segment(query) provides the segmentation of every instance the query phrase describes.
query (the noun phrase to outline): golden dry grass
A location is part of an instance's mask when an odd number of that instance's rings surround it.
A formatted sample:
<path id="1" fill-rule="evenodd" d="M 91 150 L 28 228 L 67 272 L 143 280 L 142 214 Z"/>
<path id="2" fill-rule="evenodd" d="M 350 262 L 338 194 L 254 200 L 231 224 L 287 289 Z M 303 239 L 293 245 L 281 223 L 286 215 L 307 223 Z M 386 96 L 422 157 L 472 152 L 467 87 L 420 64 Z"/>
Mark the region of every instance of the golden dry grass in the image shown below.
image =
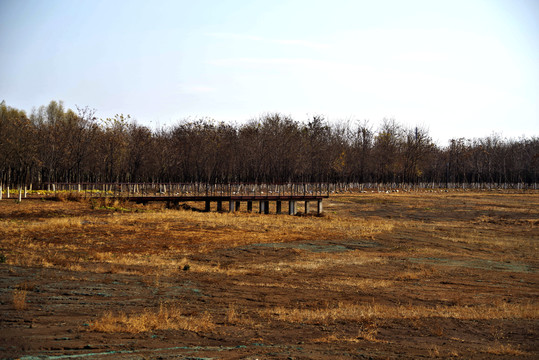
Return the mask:
<path id="1" fill-rule="evenodd" d="M 234 284 L 238 286 L 243 286 L 251 288 L 269 288 L 292 289 L 305 289 L 331 291 L 344 291 L 348 288 L 363 292 L 371 291 L 375 289 L 389 288 L 395 285 L 395 282 L 390 280 L 381 279 L 359 278 L 345 276 L 343 277 L 331 277 L 327 278 L 313 279 L 308 283 L 300 283 L 288 281 L 282 281 L 262 282 L 246 281 L 244 280 L 234 281 Z"/>
<path id="2" fill-rule="evenodd" d="M 410 319 L 433 318 L 447 318 L 473 320 L 494 319 L 539 319 L 539 304 L 517 304 L 504 302 L 496 305 L 489 305 L 485 304 L 469 306 L 439 306 L 431 307 L 420 305 L 394 305 L 345 303 L 341 302 L 332 307 L 312 309 L 276 307 L 269 309 L 265 309 L 260 312 L 261 316 L 269 319 L 295 323 L 329 324 L 338 321 L 362 322 L 383 319 Z"/>
<path id="3" fill-rule="evenodd" d="M 487 347 L 483 352 L 490 354 L 497 355 L 507 355 L 520 356 L 529 355 L 527 352 L 523 351 L 518 347 L 516 347 L 510 344 L 498 344 Z"/>
<path id="4" fill-rule="evenodd" d="M 302 256 L 292 261 L 281 261 L 274 263 L 263 263 L 251 265 L 251 268 L 260 270 L 286 272 L 299 271 L 308 271 L 329 268 L 333 268 L 341 266 L 356 266 L 375 263 L 383 263 L 385 260 L 379 257 L 364 253 L 358 250 L 353 250 L 340 253 L 315 253 L 307 252 Z"/>
<path id="5" fill-rule="evenodd" d="M 425 279 L 438 272 L 433 267 L 423 264 L 414 265 L 406 267 L 409 269 L 393 274 L 393 279 L 401 281 L 409 281 L 416 280 Z M 433 255 L 432 251 L 426 254 L 432 256 Z"/>
<path id="6" fill-rule="evenodd" d="M 390 280 L 382 279 L 358 278 L 345 277 L 347 278 L 329 279 L 325 279 L 324 284 L 330 289 L 336 289 L 340 288 L 344 286 L 355 288 L 362 290 L 366 290 L 382 288 L 386 288 L 390 287 L 394 285 L 394 281 Z"/>
<path id="7" fill-rule="evenodd" d="M 153 330 L 185 330 L 195 332 L 211 331 L 215 326 L 211 316 L 208 312 L 196 316 L 192 315 L 182 315 L 181 310 L 178 306 L 172 306 L 161 304 L 157 311 L 144 310 L 142 313 L 132 314 L 107 312 L 100 317 L 94 320 L 89 329 L 93 331 L 109 333 L 119 332 L 132 333 L 136 333 L 145 332 Z"/>
<path id="8" fill-rule="evenodd" d="M 234 304 L 230 304 L 227 310 L 226 315 L 226 322 L 229 324 L 234 324 L 238 323 L 239 318 L 238 313 L 238 311 L 235 305 Z"/>
<path id="9" fill-rule="evenodd" d="M 331 343 L 338 342 L 357 343 L 363 340 L 370 342 L 383 343 L 388 342 L 375 337 L 378 333 L 378 328 L 375 322 L 366 322 L 368 323 L 361 324 L 359 329 L 357 331 L 357 336 L 349 336 L 343 335 L 333 334 L 323 337 L 310 340 L 315 343 Z"/>
<path id="10" fill-rule="evenodd" d="M 26 300 L 27 295 L 28 291 L 24 289 L 14 289 L 12 293 L 12 299 L 13 305 L 16 310 L 26 310 L 28 307 Z"/>
<path id="11" fill-rule="evenodd" d="M 228 307 L 225 314 L 225 323 L 229 325 L 235 325 L 245 327 L 254 327 L 257 325 L 256 321 L 249 316 L 244 310 L 235 305 L 236 304 L 231 303 Z"/>
<path id="12" fill-rule="evenodd" d="M 71 270 L 110 271 L 110 267 L 86 266 L 88 262 L 101 263 L 112 263 L 119 266 L 117 271 L 121 272 L 121 266 L 145 266 L 152 267 L 149 271 L 169 271 L 182 265 L 186 255 L 208 252 L 216 248 L 233 247 L 256 243 L 281 242 L 323 238 L 327 239 L 354 238 L 370 238 L 383 231 L 391 231 L 393 224 L 389 221 L 375 219 L 363 220 L 332 217 L 299 217 L 236 213 L 201 213 L 188 211 L 164 210 L 159 212 L 137 213 L 114 213 L 96 216 L 81 216 L 33 221 L 12 222 L 8 220 L 0 221 L 0 234 L 5 240 L 4 244 L 9 250 L 8 263 L 12 265 L 67 268 Z M 298 263 L 294 267 L 306 269 L 310 266 L 322 266 L 325 260 L 312 259 L 312 265 Z M 217 268 L 193 264 L 192 271 L 222 271 Z"/>
<path id="13" fill-rule="evenodd" d="M 440 356 L 440 352 L 438 346 L 434 345 L 430 350 L 429 348 L 429 355 L 431 358 L 438 357 Z"/>

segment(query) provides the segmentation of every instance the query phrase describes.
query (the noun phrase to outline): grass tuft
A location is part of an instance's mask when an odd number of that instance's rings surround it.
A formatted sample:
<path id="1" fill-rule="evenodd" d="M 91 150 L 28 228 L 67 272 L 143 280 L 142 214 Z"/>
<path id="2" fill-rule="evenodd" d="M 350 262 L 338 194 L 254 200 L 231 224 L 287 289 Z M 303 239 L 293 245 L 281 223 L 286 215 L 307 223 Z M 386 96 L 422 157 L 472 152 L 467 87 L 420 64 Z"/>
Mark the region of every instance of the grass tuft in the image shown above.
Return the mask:
<path id="1" fill-rule="evenodd" d="M 24 289 L 14 289 L 12 295 L 13 305 L 16 310 L 26 310 L 28 307 L 26 300 L 27 294 L 28 291 Z"/>
<path id="2" fill-rule="evenodd" d="M 503 345 L 505 344 L 496 344 L 496 345 L 488 347 L 484 352 L 491 354 L 498 355 L 511 355 L 518 356 L 529 355 L 527 352 L 523 351 L 517 347 L 515 347 L 509 344 Z"/>

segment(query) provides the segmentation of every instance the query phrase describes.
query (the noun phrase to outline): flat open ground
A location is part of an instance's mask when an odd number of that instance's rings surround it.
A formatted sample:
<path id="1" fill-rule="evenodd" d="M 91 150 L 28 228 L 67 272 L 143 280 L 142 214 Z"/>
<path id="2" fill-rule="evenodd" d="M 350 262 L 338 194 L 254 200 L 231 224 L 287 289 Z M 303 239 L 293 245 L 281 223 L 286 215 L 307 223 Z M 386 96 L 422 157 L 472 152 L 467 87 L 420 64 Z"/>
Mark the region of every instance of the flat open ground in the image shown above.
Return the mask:
<path id="1" fill-rule="evenodd" d="M 158 205 L 103 204 L 79 202 L 27 200 L 18 205 L 12 199 L 0 201 L 0 255 L 0 306 L 0 357 L 45 358 L 88 358 L 141 359 L 145 358 L 180 359 L 195 358 L 238 359 L 457 358 L 490 359 L 539 358 L 539 193 L 478 192 L 362 194 L 341 194 L 324 201 L 324 217 L 217 213 L 160 209 Z"/>

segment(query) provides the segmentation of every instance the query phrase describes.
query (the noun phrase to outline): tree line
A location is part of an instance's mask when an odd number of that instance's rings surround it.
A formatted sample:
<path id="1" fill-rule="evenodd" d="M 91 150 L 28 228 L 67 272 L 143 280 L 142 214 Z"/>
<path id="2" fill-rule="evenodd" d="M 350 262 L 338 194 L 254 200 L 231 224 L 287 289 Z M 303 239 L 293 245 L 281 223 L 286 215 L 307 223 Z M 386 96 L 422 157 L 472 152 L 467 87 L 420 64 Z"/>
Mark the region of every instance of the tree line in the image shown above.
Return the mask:
<path id="1" fill-rule="evenodd" d="M 365 121 L 330 124 L 322 116 L 314 116 L 306 122 L 300 122 L 280 113 L 266 114 L 240 125 L 214 121 L 210 119 L 184 120 L 170 127 L 154 130 L 139 124 L 128 116 L 119 115 L 105 119 L 96 119 L 94 110 L 87 108 L 66 109 L 61 101 L 52 101 L 47 105 L 36 108 L 29 114 L 0 102 L 0 185 L 9 186 L 74 182 L 107 183 L 167 182 L 236 183 L 240 182 L 271 183 L 302 182 L 412 184 L 430 183 L 437 186 L 478 183 L 531 185 L 538 183 L 539 161 L 539 140 L 536 136 L 509 139 L 494 135 L 472 139 L 459 138 L 450 140 L 445 147 L 433 142 L 426 129 L 419 127 L 407 128 L 392 119 L 384 119 L 377 128 Z"/>

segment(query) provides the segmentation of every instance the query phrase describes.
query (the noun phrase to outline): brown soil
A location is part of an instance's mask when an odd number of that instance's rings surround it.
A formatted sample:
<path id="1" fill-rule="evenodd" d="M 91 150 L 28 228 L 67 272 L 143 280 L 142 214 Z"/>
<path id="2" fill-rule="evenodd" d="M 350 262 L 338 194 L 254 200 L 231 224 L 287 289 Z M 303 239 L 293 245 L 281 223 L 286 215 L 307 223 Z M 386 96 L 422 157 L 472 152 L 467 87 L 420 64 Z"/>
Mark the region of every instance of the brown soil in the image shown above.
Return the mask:
<path id="1" fill-rule="evenodd" d="M 12 199 L 0 201 L 0 254 L 6 258 L 0 266 L 0 357 L 31 359 L 107 358 L 114 359 L 408 359 L 454 358 L 493 359 L 539 359 L 539 271 L 539 193 L 454 192 L 446 193 L 340 194 L 324 202 L 324 217 L 276 215 L 208 213 L 119 204 L 99 208 L 84 202 L 61 202 L 26 200 L 17 205 Z M 160 308 L 169 306 L 182 313 L 165 325 L 163 316 L 152 326 L 147 318 L 137 318 L 129 327 L 117 319 L 108 329 L 97 325 L 115 316 L 134 319 L 141 314 L 157 314 Z M 14 294 L 26 295 L 21 306 L 14 298 Z M 180 318 L 189 323 L 187 328 L 177 324 Z"/>

